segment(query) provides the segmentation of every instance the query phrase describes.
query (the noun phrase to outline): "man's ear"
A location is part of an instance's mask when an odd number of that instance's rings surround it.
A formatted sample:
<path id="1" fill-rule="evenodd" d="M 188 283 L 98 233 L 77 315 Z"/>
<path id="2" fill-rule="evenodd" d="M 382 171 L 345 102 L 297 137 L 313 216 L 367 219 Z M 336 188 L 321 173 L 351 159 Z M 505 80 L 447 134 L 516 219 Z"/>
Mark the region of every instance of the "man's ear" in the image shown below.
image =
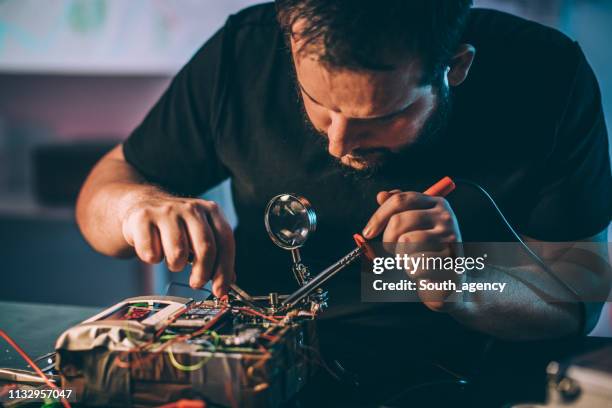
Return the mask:
<path id="1" fill-rule="evenodd" d="M 475 47 L 469 44 L 461 44 L 451 61 L 450 68 L 447 75 L 449 86 L 457 86 L 464 82 L 467 77 L 476 54 L 476 50 Z"/>

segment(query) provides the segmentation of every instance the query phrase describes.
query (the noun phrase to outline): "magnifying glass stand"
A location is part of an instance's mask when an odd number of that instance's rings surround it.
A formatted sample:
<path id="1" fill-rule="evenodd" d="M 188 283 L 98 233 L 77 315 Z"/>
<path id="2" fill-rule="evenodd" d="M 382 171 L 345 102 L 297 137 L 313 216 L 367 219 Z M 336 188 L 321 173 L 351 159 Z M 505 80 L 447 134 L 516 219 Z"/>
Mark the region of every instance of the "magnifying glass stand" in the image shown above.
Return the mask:
<path id="1" fill-rule="evenodd" d="M 291 253 L 293 261 L 292 267 L 292 271 L 297 282 L 299 286 L 304 286 L 310 279 L 310 275 L 307 267 L 302 263 L 300 253 L 298 248 L 296 248 L 291 250 Z"/>
<path id="2" fill-rule="evenodd" d="M 291 252 L 292 260 L 291 270 L 300 288 L 308 284 L 312 279 L 308 267 L 303 263 L 299 249 L 304 245 L 310 234 L 316 230 L 317 217 L 309 201 L 305 198 L 296 194 L 286 193 L 278 195 L 271 199 L 266 208 L 264 220 L 267 233 L 275 244 L 281 248 Z M 327 293 L 319 288 L 311 292 L 307 298 L 311 303 L 311 307 L 313 314 L 326 307 Z"/>

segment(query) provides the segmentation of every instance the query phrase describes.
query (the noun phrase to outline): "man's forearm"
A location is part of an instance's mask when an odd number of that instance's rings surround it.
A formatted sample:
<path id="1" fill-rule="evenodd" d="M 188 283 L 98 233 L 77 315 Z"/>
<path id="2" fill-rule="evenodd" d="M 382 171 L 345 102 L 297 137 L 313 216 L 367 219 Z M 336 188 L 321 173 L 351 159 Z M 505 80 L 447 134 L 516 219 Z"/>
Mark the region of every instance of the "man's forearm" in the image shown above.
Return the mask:
<path id="1" fill-rule="evenodd" d="M 580 329 L 583 318 L 580 303 L 554 303 L 547 301 L 543 291 L 538 290 L 547 279 L 534 271 L 495 267 L 489 268 L 477 275 L 466 276 L 467 282 L 498 282 L 507 284 L 503 294 L 492 292 L 478 292 L 465 296 L 464 300 L 459 299 L 449 305 L 449 313 L 457 320 L 472 328 L 500 338 L 511 340 L 528 340 L 552 338 L 556 338 L 577 333 Z M 528 273 L 531 279 L 523 279 Z"/>
<path id="2" fill-rule="evenodd" d="M 197 198 L 175 196 L 154 185 L 149 184 L 124 158 L 120 145 L 101 160 L 92 171 L 82 189 L 77 204 L 77 220 L 83 234 L 92 247 L 103 254 L 118 257 L 137 255 L 140 260 L 149 264 L 154 264 L 164 261 L 171 271 L 179 272 L 191 263 L 190 285 L 194 288 L 200 288 L 212 279 L 212 292 L 219 297 L 225 295 L 229 284 L 235 280 L 234 262 L 235 246 L 232 228 L 215 202 Z"/>
<path id="3" fill-rule="evenodd" d="M 122 218 L 137 198 L 158 188 L 147 184 L 144 180 L 123 158 L 121 146 L 118 146 L 103 158 L 94 168 L 82 188 L 77 202 L 76 213 L 77 222 L 84 236 L 93 248 L 106 255 L 118 257 L 129 257 L 134 255 L 133 249 L 125 240 L 122 233 Z"/>

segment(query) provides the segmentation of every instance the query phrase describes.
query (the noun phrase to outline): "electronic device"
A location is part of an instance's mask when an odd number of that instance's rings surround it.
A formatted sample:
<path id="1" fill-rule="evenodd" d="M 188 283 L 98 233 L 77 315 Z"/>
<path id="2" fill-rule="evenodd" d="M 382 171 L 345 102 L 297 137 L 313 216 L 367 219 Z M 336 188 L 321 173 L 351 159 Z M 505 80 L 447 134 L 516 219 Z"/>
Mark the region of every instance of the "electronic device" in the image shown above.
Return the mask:
<path id="1" fill-rule="evenodd" d="M 129 298 L 111 307 L 64 332 L 56 342 L 56 367 L 62 379 L 62 386 L 74 390 L 76 397 L 90 406 L 153 406 L 185 398 L 201 399 L 211 406 L 276 407 L 292 399 L 320 363 L 314 319 L 325 307 L 328 295 L 319 286 L 331 275 L 328 270 L 312 278 L 299 256 L 299 249 L 316 227 L 316 215 L 306 199 L 292 194 L 283 194 L 272 199 L 266 210 L 265 225 L 273 241 L 282 248 L 290 250 L 293 256 L 292 270 L 300 287 L 297 294 L 286 296 L 274 293 L 261 297 L 252 296 L 234 284 L 230 288 L 229 295 L 221 299 L 197 299 L 162 296 Z M 345 260 L 332 269 L 335 274 L 347 264 Z"/>
<path id="2" fill-rule="evenodd" d="M 63 387 L 71 389 L 89 405 L 106 406 L 153 406 L 184 398 L 202 399 L 211 405 L 258 407 L 278 406 L 295 395 L 314 371 L 314 362 L 319 358 L 312 312 L 298 307 L 282 314 L 274 313 L 274 305 L 258 302 L 256 309 L 236 299 L 197 300 L 172 297 L 138 297 L 125 300 L 63 333 L 56 343 L 58 370 L 62 378 Z"/>
<path id="3" fill-rule="evenodd" d="M 314 319 L 326 308 L 328 295 L 320 286 L 363 255 L 372 256 L 368 244 L 360 235 L 355 234 L 356 248 L 314 277 L 302 262 L 299 251 L 316 227 L 316 215 L 307 199 L 294 194 L 282 194 L 273 198 L 266 207 L 264 222 L 269 236 L 276 245 L 292 253 L 291 270 L 300 288 L 288 296 L 272 293 L 262 297 L 252 296 L 234 284 L 230 285 L 229 295 L 219 299 L 199 299 L 164 296 L 146 296 L 127 299 L 65 331 L 56 342 L 56 366 L 64 388 L 72 389 L 79 400 L 90 406 L 153 406 L 186 398 L 205 400 L 208 406 L 277 407 L 291 400 L 303 386 L 319 365 L 324 365 L 319 354 Z M 448 194 L 455 186 L 447 177 L 428 190 L 427 194 Z"/>

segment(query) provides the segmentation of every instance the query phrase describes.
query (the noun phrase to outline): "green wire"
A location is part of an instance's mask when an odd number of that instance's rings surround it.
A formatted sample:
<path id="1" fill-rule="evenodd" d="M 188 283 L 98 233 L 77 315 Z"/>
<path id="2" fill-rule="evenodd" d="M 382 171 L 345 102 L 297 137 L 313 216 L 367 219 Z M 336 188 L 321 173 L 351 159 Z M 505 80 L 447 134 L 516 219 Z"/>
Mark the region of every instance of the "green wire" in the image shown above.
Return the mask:
<path id="1" fill-rule="evenodd" d="M 211 355 L 202 359 L 202 360 L 195 364 L 191 365 L 185 365 L 177 361 L 175 356 L 171 349 L 168 349 L 168 353 L 169 359 L 172 365 L 176 368 L 182 371 L 187 371 L 189 372 L 198 370 L 201 368 L 211 360 L 218 348 L 220 341 L 220 337 L 215 331 L 211 331 L 204 334 L 210 334 L 214 339 L 215 343 Z"/>

